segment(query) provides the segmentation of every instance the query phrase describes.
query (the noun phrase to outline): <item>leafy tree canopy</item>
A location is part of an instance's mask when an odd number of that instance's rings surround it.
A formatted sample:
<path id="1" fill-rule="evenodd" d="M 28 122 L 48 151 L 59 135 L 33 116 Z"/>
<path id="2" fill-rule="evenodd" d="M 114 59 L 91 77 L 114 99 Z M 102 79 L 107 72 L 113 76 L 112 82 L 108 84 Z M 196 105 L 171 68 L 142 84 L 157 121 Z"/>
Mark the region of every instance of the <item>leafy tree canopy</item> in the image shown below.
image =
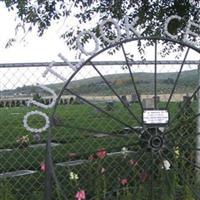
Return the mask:
<path id="1" fill-rule="evenodd" d="M 105 19 L 114 18 L 123 30 L 124 26 L 124 16 L 128 15 L 129 22 L 139 16 L 139 18 L 135 26 L 141 30 L 142 30 L 142 36 L 159 36 L 163 35 L 163 25 L 167 18 L 172 15 L 177 15 L 181 17 L 181 21 L 173 19 L 169 25 L 169 32 L 172 34 L 183 33 L 186 27 L 188 20 L 191 20 L 196 23 L 199 23 L 200 9 L 199 0 L 125 0 L 34 0 L 3 0 L 9 10 L 16 9 L 18 16 L 23 23 L 30 25 L 29 30 L 32 30 L 33 27 L 38 30 L 39 35 L 43 35 L 45 30 L 52 25 L 54 21 L 58 21 L 64 18 L 67 25 L 66 30 L 62 35 L 65 41 L 70 48 L 76 48 L 75 40 L 80 32 L 85 29 L 92 31 L 101 41 L 101 45 L 104 46 L 108 44 L 100 37 L 99 28 L 99 23 L 103 22 Z M 111 38 L 115 38 L 116 36 L 110 25 L 110 28 L 105 29 L 107 37 Z M 89 36 L 86 36 L 81 39 L 83 43 L 87 41 Z M 78 23 L 74 24 L 71 23 L 72 18 L 75 18 Z M 126 38 L 126 33 L 122 33 L 122 38 Z M 183 34 L 179 34 L 179 39 L 183 38 Z M 195 31 L 199 34 L 199 30 Z M 166 53 L 167 49 L 165 49 Z"/>

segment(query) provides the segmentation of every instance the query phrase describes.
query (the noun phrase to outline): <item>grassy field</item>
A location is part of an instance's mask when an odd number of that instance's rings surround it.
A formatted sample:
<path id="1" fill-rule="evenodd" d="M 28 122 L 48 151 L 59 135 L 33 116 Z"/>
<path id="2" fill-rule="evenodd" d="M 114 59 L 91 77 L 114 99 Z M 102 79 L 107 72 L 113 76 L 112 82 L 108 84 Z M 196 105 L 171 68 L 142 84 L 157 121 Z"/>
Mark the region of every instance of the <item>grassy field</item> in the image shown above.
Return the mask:
<path id="1" fill-rule="evenodd" d="M 97 200 L 104 199 L 110 199 L 129 200 L 134 198 L 138 200 L 146 200 L 149 194 L 150 186 L 150 181 L 145 179 L 145 173 L 153 170 L 162 177 L 155 177 L 154 192 L 155 194 L 152 199 L 158 199 L 161 191 L 165 190 L 170 190 L 171 197 L 163 194 L 162 200 L 176 200 L 173 190 L 180 190 L 183 186 L 182 181 L 174 183 L 169 187 L 164 179 L 176 180 L 175 171 L 164 171 L 155 163 L 150 165 L 152 157 L 151 152 L 144 152 L 144 148 L 139 145 L 140 137 L 134 132 L 127 134 L 123 129 L 127 126 L 140 126 L 128 111 L 120 104 L 116 103 L 111 111 L 107 112 L 119 120 L 119 122 L 87 105 L 84 104 L 59 106 L 56 111 L 54 121 L 54 126 L 51 130 L 52 142 L 60 144 L 52 148 L 52 156 L 57 177 L 63 192 L 70 199 L 75 199 L 76 192 L 80 189 L 84 189 L 87 195 L 87 199 L 93 199 Z M 45 148 L 31 148 L 29 144 L 37 144 L 31 134 L 25 130 L 22 123 L 24 115 L 35 108 L 17 107 L 19 108 L 1 108 L 0 115 L 1 122 L 0 125 L 0 149 L 12 149 L 12 151 L 0 152 L 0 173 L 27 169 L 37 171 L 34 175 L 10 178 L 1 178 L 0 187 L 0 200 L 12 200 L 43 199 L 44 179 L 44 173 L 40 171 L 40 163 L 44 162 L 45 156 Z M 91 158 L 91 156 L 95 156 L 99 149 L 105 149 L 107 153 L 116 152 L 120 152 L 124 146 L 133 153 L 126 155 L 106 156 L 106 159 Z M 62 162 L 70 161 L 73 160 L 88 160 L 81 165 L 62 167 L 56 164 Z M 36 128 L 44 125 L 44 120 L 38 117 L 32 117 L 29 122 L 30 126 Z M 28 147 L 21 148 L 16 139 L 25 135 L 29 135 L 29 143 Z M 141 120 L 141 110 L 138 104 L 136 103 L 130 106 L 130 110 Z M 173 117 L 177 112 L 179 105 L 176 103 L 170 103 L 170 116 Z M 61 192 L 59 197 L 58 187 L 54 187 L 53 191 L 54 199 L 63 199 Z M 69 180 L 70 171 L 78 174 L 79 180 Z M 40 143 L 45 143 L 47 138 L 48 130 L 42 134 Z M 120 180 L 127 177 L 129 181 L 127 185 L 120 184 Z M 130 166 L 130 160 L 138 161 L 140 165 Z M 97 105 L 104 110 L 106 110 L 106 105 L 103 103 Z M 97 137 L 101 133 L 106 133 L 107 137 Z M 193 200 L 194 197 L 189 190 L 187 193 Z M 170 137 L 175 138 L 177 133 L 173 133 Z M 182 200 L 189 200 L 186 195 Z M 51 115 L 51 109 L 46 113 Z M 194 102 L 193 109 L 197 108 Z M 175 158 L 169 153 L 169 157 Z M 159 106 L 163 107 L 162 101 Z M 189 189 L 185 187 L 184 191 Z M 182 165 L 186 166 L 183 161 Z M 101 171 L 105 168 L 105 172 Z M 177 167 L 180 167 L 178 162 Z"/>

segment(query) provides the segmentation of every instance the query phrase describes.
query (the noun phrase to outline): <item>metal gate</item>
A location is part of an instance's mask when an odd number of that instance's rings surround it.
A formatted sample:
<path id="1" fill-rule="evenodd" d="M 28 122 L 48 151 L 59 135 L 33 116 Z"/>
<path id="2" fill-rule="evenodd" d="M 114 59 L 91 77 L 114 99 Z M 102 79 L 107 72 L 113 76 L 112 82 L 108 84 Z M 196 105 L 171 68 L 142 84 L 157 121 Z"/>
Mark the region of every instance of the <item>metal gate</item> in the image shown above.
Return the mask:
<path id="1" fill-rule="evenodd" d="M 0 199 L 4 200 L 19 199 L 76 199 L 80 200 L 89 199 L 99 200 L 103 199 L 136 200 L 158 199 L 169 200 L 193 200 L 200 199 L 199 177 L 200 159 L 199 150 L 200 142 L 198 126 L 199 114 L 199 78 L 198 67 L 200 50 L 187 44 L 170 39 L 153 37 L 132 39 L 119 42 L 104 49 L 89 58 L 74 72 L 65 71 L 65 67 L 51 67 L 68 80 L 64 83 L 51 74 L 45 74 L 47 78 L 42 78 L 37 67 L 27 68 L 2 68 L 2 80 L 8 78 L 12 74 L 19 78 L 2 81 L 1 88 L 0 112 L 1 118 L 0 181 Z M 174 57 L 175 51 L 163 58 L 161 50 L 163 43 L 167 44 L 169 48 L 173 45 L 183 49 L 179 52 L 176 65 L 170 65 L 170 60 Z M 108 58 L 107 63 L 111 60 L 118 62 L 123 58 L 122 65 L 99 65 L 98 62 Z M 30 86 L 36 82 L 40 83 L 39 86 Z M 147 45 L 146 51 L 141 47 Z M 188 61 L 195 59 L 194 64 Z M 52 108 L 48 105 L 55 104 Z M 16 87 L 20 82 L 21 86 Z M 116 53 L 112 54 L 117 49 Z"/>

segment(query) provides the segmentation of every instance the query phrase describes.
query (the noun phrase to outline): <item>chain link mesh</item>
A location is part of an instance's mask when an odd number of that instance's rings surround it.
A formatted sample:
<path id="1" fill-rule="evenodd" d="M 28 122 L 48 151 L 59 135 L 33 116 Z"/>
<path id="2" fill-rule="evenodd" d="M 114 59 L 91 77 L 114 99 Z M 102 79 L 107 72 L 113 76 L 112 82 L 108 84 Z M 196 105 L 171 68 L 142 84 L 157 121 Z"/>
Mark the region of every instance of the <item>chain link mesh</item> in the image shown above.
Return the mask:
<path id="1" fill-rule="evenodd" d="M 108 56 L 109 49 L 93 58 L 76 73 L 65 67 L 51 67 L 58 73 L 67 79 L 72 78 L 66 84 L 49 72 L 44 78 L 42 75 L 46 68 L 42 67 L 0 68 L 0 127 L 0 200 L 11 200 L 44 199 L 46 174 L 52 176 L 51 190 L 46 191 L 46 195 L 52 196 L 52 199 L 76 199 L 80 200 L 89 199 L 99 200 L 130 199 L 145 200 L 149 199 L 178 200 L 200 199 L 197 171 L 200 167 L 196 161 L 196 152 L 200 150 L 196 146 L 198 113 L 197 109 L 198 83 L 197 66 L 193 65 L 165 65 L 156 65 L 157 61 L 163 59 L 159 52 L 157 58 L 146 52 L 141 59 L 141 54 L 135 53 L 137 47 L 130 48 L 134 43 L 123 44 L 124 50 L 120 49 L 116 54 Z M 24 116 L 28 113 L 36 110 L 43 112 L 49 116 L 51 124 L 50 128 L 40 134 L 27 131 L 23 125 Z M 165 125 L 145 125 L 143 121 L 143 111 L 148 110 L 166 110 L 169 114 L 169 122 Z M 52 102 L 52 96 L 39 87 L 36 83 L 47 86 L 55 91 L 57 95 L 61 94 L 54 108 L 44 109 L 33 105 L 27 106 L 27 101 L 33 99 L 41 103 L 48 104 Z M 125 61 L 123 66 L 96 66 L 92 63 L 103 58 L 121 60 Z M 30 116 L 28 122 L 29 126 L 36 129 L 44 126 L 45 122 L 44 118 L 40 116 Z M 50 155 L 54 167 L 47 172 L 46 160 L 46 143 L 48 139 L 51 143 Z M 130 60 L 155 60 L 155 65 L 129 65 Z M 184 50 L 178 60 L 183 61 L 186 56 L 186 50 Z M 192 57 L 194 52 L 190 52 L 186 60 Z M 158 49 L 161 48 L 162 43 L 158 41 Z M 149 50 L 155 52 L 154 45 Z M 171 60 L 170 56 L 164 59 Z"/>

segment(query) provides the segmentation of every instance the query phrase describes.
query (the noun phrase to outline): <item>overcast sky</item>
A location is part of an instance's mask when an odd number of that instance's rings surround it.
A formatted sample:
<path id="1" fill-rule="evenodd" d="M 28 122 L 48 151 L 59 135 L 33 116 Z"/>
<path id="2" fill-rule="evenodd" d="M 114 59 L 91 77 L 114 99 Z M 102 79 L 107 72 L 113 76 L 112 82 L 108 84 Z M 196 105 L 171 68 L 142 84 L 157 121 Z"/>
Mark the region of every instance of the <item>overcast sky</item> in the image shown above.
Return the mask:
<path id="1" fill-rule="evenodd" d="M 18 32 L 17 37 L 15 34 L 15 27 L 19 22 L 15 20 L 16 16 L 14 12 L 8 12 L 6 8 L 3 5 L 3 3 L 0 3 L 0 25 L 1 29 L 0 34 L 0 63 L 7 62 L 30 62 L 49 61 L 57 59 L 57 55 L 59 52 L 68 53 L 69 56 L 69 51 L 67 51 L 67 47 L 63 41 L 60 36 L 64 28 L 59 24 L 54 24 L 47 32 L 46 30 L 45 36 L 41 37 L 37 36 L 36 30 L 28 34 L 26 38 L 26 42 L 21 41 L 24 34 L 22 30 Z M 6 44 L 10 38 L 16 38 L 18 42 L 14 43 L 12 47 L 5 49 Z M 71 59 L 73 54 L 70 53 Z"/>
<path id="2" fill-rule="evenodd" d="M 75 60 L 75 53 L 69 51 L 69 49 L 64 42 L 60 37 L 65 29 L 66 24 L 63 24 L 63 20 L 58 24 L 54 23 L 45 33 L 43 37 L 38 37 L 35 29 L 28 34 L 25 42 L 20 40 L 24 34 L 22 30 L 18 32 L 17 36 L 15 35 L 15 31 L 14 27 L 17 25 L 16 14 L 13 12 L 8 12 L 2 3 L 0 3 L 0 25 L 1 29 L 0 34 L 0 63 L 4 63 L 31 62 L 43 62 L 41 61 L 50 62 L 53 60 L 58 61 L 62 61 L 57 57 L 58 53 L 62 53 L 68 60 L 73 61 Z M 46 69 L 42 68 L 39 76 L 37 71 L 38 78 L 36 79 L 35 71 L 26 72 L 26 76 L 30 78 L 21 78 L 23 72 L 14 70 L 9 70 L 9 74 L 5 69 L 5 72 L 0 74 L 1 80 L 5 79 L 1 85 L 1 88 L 12 88 L 18 86 L 34 84 L 37 82 L 44 84 L 46 84 L 48 78 L 48 83 L 52 83 L 56 81 L 54 76 L 48 75 L 46 79 L 42 78 L 42 72 Z M 109 56 L 106 54 L 97 57 L 98 60 L 122 60 L 123 58 L 122 53 L 119 53 L 114 56 Z M 90 71 L 92 69 L 84 69 L 77 78 L 88 77 L 98 75 Z M 122 72 L 118 66 L 118 71 L 114 71 L 112 67 L 102 68 L 102 69 L 105 74 L 117 73 Z M 16 38 L 17 42 L 10 47 L 5 49 L 6 44 L 10 38 Z M 151 49 L 146 51 L 147 53 L 147 59 L 154 60 L 154 55 Z M 67 79 L 72 74 L 72 70 L 67 70 L 64 74 L 64 69 L 60 69 Z M 189 59 L 199 60 L 199 55 L 191 53 L 189 55 Z M 145 65 L 145 69 L 138 69 L 138 71 L 144 71 L 148 68 Z M 164 71 L 171 71 L 172 67 L 170 68 L 165 68 Z M 139 52 L 135 48 L 134 54 L 138 56 L 137 53 Z M 154 69 L 149 66 L 147 71 L 151 71 Z M 175 72 L 180 68 L 174 68 Z M 172 57 L 167 59 L 173 59 Z M 73 22 L 73 20 L 68 20 Z M 12 82 L 9 80 L 12 79 Z"/>
<path id="3" fill-rule="evenodd" d="M 16 20 L 16 14 L 13 12 L 8 12 L 3 3 L 1 1 L 0 6 L 0 25 L 1 29 L 0 34 L 0 63 L 5 62 L 37 62 L 44 61 L 59 60 L 57 54 L 61 52 L 70 60 L 75 60 L 75 52 L 70 52 L 68 48 L 64 42 L 59 36 L 67 29 L 64 27 L 68 25 L 63 23 L 64 19 L 59 22 L 59 24 L 55 23 L 50 27 L 48 31 L 45 32 L 44 36 L 38 37 L 35 29 L 30 33 L 26 37 L 26 41 L 20 41 L 24 35 L 22 29 L 19 29 L 17 36 L 15 34 L 15 26 L 20 22 Z M 10 38 L 16 38 L 17 42 L 12 44 L 14 45 L 8 48 L 4 49 L 6 44 Z M 66 22 L 75 23 L 75 20 L 71 19 Z"/>

